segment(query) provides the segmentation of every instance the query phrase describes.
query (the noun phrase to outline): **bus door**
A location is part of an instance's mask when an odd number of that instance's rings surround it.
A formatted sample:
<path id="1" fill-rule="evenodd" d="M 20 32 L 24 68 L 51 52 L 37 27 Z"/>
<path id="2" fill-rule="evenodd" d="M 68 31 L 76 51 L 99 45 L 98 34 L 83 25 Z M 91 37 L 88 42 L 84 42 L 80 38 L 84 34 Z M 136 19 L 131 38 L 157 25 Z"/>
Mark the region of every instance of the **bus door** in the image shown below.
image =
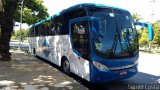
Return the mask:
<path id="1" fill-rule="evenodd" d="M 70 52 L 69 58 L 70 62 L 70 64 L 71 68 L 70 66 L 71 71 L 77 74 L 81 77 L 87 80 L 89 80 L 89 69 L 90 53 L 90 29 L 91 21 L 87 20 L 85 19 L 87 18 L 77 18 L 79 19 L 74 19 L 70 20 L 70 32 L 72 48 Z"/>

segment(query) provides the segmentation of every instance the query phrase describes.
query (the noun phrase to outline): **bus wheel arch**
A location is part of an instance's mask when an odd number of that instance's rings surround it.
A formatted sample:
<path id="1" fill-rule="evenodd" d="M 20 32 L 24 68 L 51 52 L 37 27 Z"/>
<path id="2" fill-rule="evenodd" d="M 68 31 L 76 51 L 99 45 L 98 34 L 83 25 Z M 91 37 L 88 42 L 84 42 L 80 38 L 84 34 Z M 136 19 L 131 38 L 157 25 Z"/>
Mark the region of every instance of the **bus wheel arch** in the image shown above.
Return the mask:
<path id="1" fill-rule="evenodd" d="M 69 74 L 70 74 L 70 65 L 69 61 L 66 56 L 62 56 L 61 61 L 61 67 L 64 73 Z"/>

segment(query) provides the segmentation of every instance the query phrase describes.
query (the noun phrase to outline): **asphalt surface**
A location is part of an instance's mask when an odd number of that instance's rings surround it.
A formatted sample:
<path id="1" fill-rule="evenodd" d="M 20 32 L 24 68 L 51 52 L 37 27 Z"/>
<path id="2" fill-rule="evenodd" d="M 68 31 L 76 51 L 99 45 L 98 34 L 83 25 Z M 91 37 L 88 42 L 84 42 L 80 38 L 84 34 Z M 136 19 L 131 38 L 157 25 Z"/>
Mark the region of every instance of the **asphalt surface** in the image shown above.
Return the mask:
<path id="1" fill-rule="evenodd" d="M 139 61 L 139 67 L 138 65 L 139 72 L 134 76 L 128 79 L 112 82 L 102 84 L 94 85 L 96 84 L 91 84 L 73 74 L 69 75 L 69 76 L 63 73 L 60 68 L 40 58 L 36 58 L 28 54 L 24 53 L 17 53 L 14 51 L 12 51 L 13 60 L 9 63 L 10 62 L 4 62 L 6 63 L 0 62 L 0 67 L 1 65 L 0 71 L 0 90 L 6 90 L 6 88 L 10 88 L 8 90 L 12 89 L 15 90 L 160 90 L 160 55 L 156 54 L 154 54 L 144 53 L 140 52 Z M 29 44 L 25 43 L 21 45 L 22 50 L 23 48 L 27 49 Z M 18 43 L 11 42 L 11 47 L 17 47 Z M 1 83 L 5 82 L 6 79 L 6 82 L 11 83 L 10 85 L 2 85 Z"/>

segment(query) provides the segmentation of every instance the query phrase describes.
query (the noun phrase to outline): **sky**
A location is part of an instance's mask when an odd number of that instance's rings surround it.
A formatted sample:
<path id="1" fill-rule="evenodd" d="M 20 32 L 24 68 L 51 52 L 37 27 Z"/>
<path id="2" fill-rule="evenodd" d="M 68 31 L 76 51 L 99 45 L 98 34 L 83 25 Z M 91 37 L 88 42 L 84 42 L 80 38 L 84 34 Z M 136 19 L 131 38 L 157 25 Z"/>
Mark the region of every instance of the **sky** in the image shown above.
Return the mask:
<path id="1" fill-rule="evenodd" d="M 160 0 L 155 0 L 155 2 L 154 3 L 150 2 L 154 0 L 42 0 L 44 1 L 44 5 L 48 8 L 48 12 L 50 16 L 55 14 L 71 6 L 81 3 L 98 3 L 107 5 L 112 6 L 113 6 L 125 9 L 129 11 L 130 11 L 131 14 L 136 13 L 137 13 L 142 16 L 144 22 L 150 21 L 149 22 L 160 20 Z M 153 19 L 152 16 L 152 10 L 154 14 Z"/>
<path id="2" fill-rule="evenodd" d="M 154 0 L 43 0 L 43 4 L 47 7 L 49 15 L 51 16 L 67 8 L 80 3 L 96 3 L 103 4 L 116 7 L 122 8 L 128 10 L 131 14 L 136 13 L 142 17 L 143 18 L 142 22 L 154 22 L 158 20 L 160 20 L 160 0 L 155 0 L 155 2 L 154 3 L 150 2 Z M 24 25 L 23 23 L 22 28 L 28 28 L 28 27 L 25 23 Z M 152 13 L 154 13 L 154 14 L 152 18 Z M 17 29 L 19 29 L 19 27 L 14 28 Z"/>

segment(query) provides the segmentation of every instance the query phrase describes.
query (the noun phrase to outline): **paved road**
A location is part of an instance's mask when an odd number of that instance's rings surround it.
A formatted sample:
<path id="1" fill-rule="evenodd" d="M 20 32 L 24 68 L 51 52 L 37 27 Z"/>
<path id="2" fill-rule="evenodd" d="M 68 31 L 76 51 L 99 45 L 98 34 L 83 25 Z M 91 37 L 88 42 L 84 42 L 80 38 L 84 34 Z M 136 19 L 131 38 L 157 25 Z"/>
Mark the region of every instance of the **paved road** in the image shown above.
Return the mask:
<path id="1" fill-rule="evenodd" d="M 139 89 L 144 89 L 148 90 L 155 89 L 160 90 L 160 55 L 154 54 L 149 54 L 140 52 L 139 63 L 138 70 L 139 68 L 139 70 L 138 74 L 128 79 L 123 80 L 114 82 L 107 83 L 99 85 L 92 85 L 88 83 L 74 75 L 70 75 L 72 76 L 70 77 L 66 75 L 61 72 L 59 72 L 59 68 L 57 73 L 57 68 L 57 67 L 53 65 L 53 67 L 47 63 L 46 66 L 56 70 L 51 70 L 46 68 L 45 70 L 49 71 L 50 72 L 55 73 L 57 74 L 52 74 L 52 77 L 56 77 L 53 79 L 56 79 L 57 83 L 59 83 L 58 85 L 54 84 L 54 87 L 68 87 L 65 90 L 67 89 L 68 90 L 70 89 L 75 90 L 79 89 L 80 90 L 88 90 L 86 89 L 95 90 L 118 90 L 131 89 L 131 88 L 136 90 Z M 64 90 L 63 88 L 58 88 L 55 90 Z M 25 43 L 24 45 L 23 48 L 27 47 Z M 152 85 L 159 85 L 158 87 L 154 86 Z M 12 43 L 10 43 L 14 45 L 16 44 Z M 29 77 L 31 76 L 33 75 L 29 75 Z M 62 76 L 59 78 L 57 77 Z M 43 63 L 42 61 L 41 64 Z M 44 71 L 43 69 L 42 72 Z M 46 90 L 48 90 L 47 88 Z M 52 90 L 51 88 L 50 90 Z M 64 82 L 61 82 L 62 81 Z M 66 84 L 68 85 L 65 85 Z"/>
<path id="2" fill-rule="evenodd" d="M 10 45 L 11 49 L 18 49 L 19 47 L 19 42 L 16 41 L 12 42 L 14 41 L 10 42 Z M 25 42 L 24 42 L 20 44 L 20 48 L 26 50 L 30 49 L 29 48 L 29 43 Z"/>

